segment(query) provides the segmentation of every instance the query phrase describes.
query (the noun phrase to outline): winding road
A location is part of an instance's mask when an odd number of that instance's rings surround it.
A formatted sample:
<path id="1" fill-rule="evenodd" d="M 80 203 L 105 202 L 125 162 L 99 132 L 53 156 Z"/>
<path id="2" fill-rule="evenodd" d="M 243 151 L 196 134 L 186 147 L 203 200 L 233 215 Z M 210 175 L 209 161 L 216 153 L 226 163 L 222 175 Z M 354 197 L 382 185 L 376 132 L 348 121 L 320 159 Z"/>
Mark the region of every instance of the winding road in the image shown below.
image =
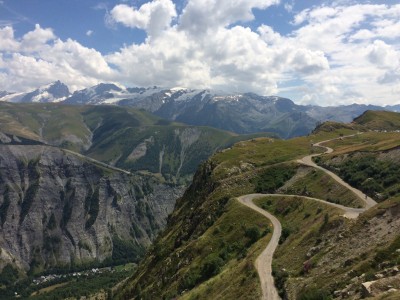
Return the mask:
<path id="1" fill-rule="evenodd" d="M 332 172 L 314 163 L 312 159 L 314 157 L 321 155 L 321 154 L 314 154 L 306 156 L 301 159 L 297 160 L 297 162 L 323 171 L 332 177 L 336 181 L 354 193 L 361 199 L 365 202 L 365 209 L 369 209 L 378 203 L 359 190 L 354 188 L 345 182 L 338 176 Z M 328 140 L 313 144 L 315 145 L 313 146 L 325 148 L 327 150 L 323 154 L 328 154 L 333 152 L 333 149 L 322 145 L 321 144 L 334 140 L 341 139 L 341 138 L 337 138 Z M 342 138 L 348 137 L 352 137 L 358 135 L 356 134 L 343 137 Z"/>
<path id="2" fill-rule="evenodd" d="M 282 229 L 280 222 L 276 217 L 254 204 L 252 199 L 269 196 L 270 197 L 280 197 L 284 196 L 289 197 L 298 197 L 315 201 L 321 202 L 340 209 L 344 211 L 343 217 L 355 219 L 361 213 L 377 204 L 374 200 L 363 193 L 361 191 L 350 186 L 334 173 L 315 164 L 312 160 L 312 158 L 321 154 L 315 154 L 306 156 L 301 159 L 297 160 L 298 163 L 319 169 L 331 176 L 337 182 L 353 192 L 365 203 L 365 207 L 361 209 L 352 208 L 333 203 L 328 202 L 324 200 L 315 198 L 296 195 L 274 194 L 250 194 L 241 196 L 237 198 L 239 202 L 267 217 L 271 222 L 274 228 L 273 234 L 270 241 L 267 246 L 260 255 L 256 258 L 255 266 L 259 275 L 262 292 L 262 300 L 276 300 L 280 299 L 274 283 L 274 279 L 272 275 L 272 263 L 273 255 L 278 245 Z M 324 143 L 334 140 L 355 136 L 356 134 L 324 141 L 313 144 L 313 146 L 325 148 L 326 151 L 323 154 L 327 154 L 333 152 L 333 149 L 322 145 Z"/>

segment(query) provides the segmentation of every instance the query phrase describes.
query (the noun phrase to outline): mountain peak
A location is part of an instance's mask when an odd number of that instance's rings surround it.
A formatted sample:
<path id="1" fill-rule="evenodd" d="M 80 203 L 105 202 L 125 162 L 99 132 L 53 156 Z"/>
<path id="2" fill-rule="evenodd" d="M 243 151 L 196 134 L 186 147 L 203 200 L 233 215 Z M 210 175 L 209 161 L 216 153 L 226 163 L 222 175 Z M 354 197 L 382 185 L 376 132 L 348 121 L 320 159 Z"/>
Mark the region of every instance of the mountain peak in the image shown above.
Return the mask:
<path id="1" fill-rule="evenodd" d="M 68 87 L 63 83 L 58 80 L 53 82 L 46 85 L 42 86 L 35 90 L 24 95 L 18 102 L 39 102 L 43 103 L 50 102 L 58 102 L 62 101 L 67 98 L 70 94 Z"/>

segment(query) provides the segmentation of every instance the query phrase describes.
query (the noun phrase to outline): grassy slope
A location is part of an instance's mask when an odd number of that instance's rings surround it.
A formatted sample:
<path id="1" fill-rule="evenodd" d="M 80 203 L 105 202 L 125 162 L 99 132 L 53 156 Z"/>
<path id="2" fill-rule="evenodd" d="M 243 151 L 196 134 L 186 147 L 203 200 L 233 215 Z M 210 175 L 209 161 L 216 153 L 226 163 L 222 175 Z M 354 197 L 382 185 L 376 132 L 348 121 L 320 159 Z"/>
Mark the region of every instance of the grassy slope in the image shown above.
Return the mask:
<path id="1" fill-rule="evenodd" d="M 164 297 L 168 299 L 181 295 L 185 291 L 191 291 L 182 295 L 183 299 L 228 298 L 223 295 L 238 295 L 245 297 L 249 292 L 247 287 L 258 285 L 258 278 L 250 275 L 249 282 L 244 287 L 233 278 L 241 278 L 238 272 L 243 264 L 236 265 L 238 258 L 234 256 L 223 262 L 219 273 L 207 280 L 193 281 L 189 285 L 185 285 L 185 274 L 189 274 L 202 269 L 202 262 L 207 261 L 207 255 L 221 255 L 226 247 L 232 247 L 232 240 L 227 239 L 221 244 L 212 241 L 215 237 L 210 235 L 221 223 L 225 223 L 233 215 L 238 204 L 233 205 L 231 199 L 225 204 L 226 199 L 245 194 L 255 192 L 261 177 L 265 179 L 266 174 L 274 174 L 280 176 L 276 171 L 281 162 L 294 160 L 314 151 L 311 147 L 311 140 L 324 140 L 326 136 L 319 135 L 305 138 L 301 138 L 285 141 L 280 141 L 268 139 L 257 139 L 236 144 L 229 150 L 221 152 L 213 156 L 198 172 L 191 186 L 183 197 L 178 202 L 174 212 L 170 218 L 168 228 L 159 238 L 140 267 L 139 271 L 121 293 L 119 297 L 123 299 L 140 295 L 144 299 L 158 299 Z M 229 221 L 232 226 L 237 226 L 238 222 L 248 220 L 247 227 L 258 226 L 261 219 L 257 214 L 241 206 L 242 214 L 235 217 L 236 222 Z M 245 230 L 235 230 L 234 242 L 241 244 L 246 241 Z M 251 267 L 255 256 L 245 256 L 248 260 L 247 269 Z M 285 168 L 298 168 L 298 164 L 290 163 Z M 262 240 L 253 246 L 258 248 L 266 242 Z M 340 133 L 330 133 L 327 135 L 338 137 Z M 251 253 L 253 248 L 248 248 L 246 252 Z M 205 244 L 212 244 L 212 249 Z M 274 186 L 275 190 L 281 186 Z M 178 255 L 180 260 L 175 260 Z M 268 172 L 272 168 L 274 172 Z"/>
<path id="2" fill-rule="evenodd" d="M 400 134 L 396 132 L 367 132 L 349 139 L 337 140 L 326 145 L 335 147 L 335 152 L 316 160 L 322 165 L 332 170 L 351 184 L 369 195 L 379 201 L 385 200 L 389 197 L 393 197 L 400 194 L 400 178 L 397 171 L 400 167 L 400 160 L 397 154 L 400 143 L 399 139 Z"/>
<path id="3" fill-rule="evenodd" d="M 73 135 L 82 140 L 86 140 L 90 133 L 83 123 L 80 114 L 84 107 L 68 107 L 56 104 L 22 104 L 0 103 L 0 117 L 2 125 L 1 130 L 6 133 L 15 134 L 29 139 L 38 140 L 44 139 L 50 141 L 58 140 L 64 138 L 69 135 Z"/>
<path id="4" fill-rule="evenodd" d="M 304 168 L 304 175 L 300 176 L 294 180 L 294 182 L 288 184 L 282 189 L 282 193 L 291 194 L 302 195 L 325 200 L 329 202 L 335 203 L 351 207 L 362 207 L 363 203 L 353 192 L 344 188 L 328 175 L 324 172 L 320 170 L 316 170 L 312 168 Z"/>
<path id="5" fill-rule="evenodd" d="M 399 211 L 400 202 L 394 198 L 370 210 L 356 221 L 350 221 L 330 215 L 325 225 L 325 217 L 319 220 L 306 230 L 301 231 L 294 235 L 290 234 L 288 239 L 278 249 L 274 264 L 281 277 L 285 277 L 285 291 L 288 299 L 322 299 L 320 298 L 302 298 L 307 294 L 316 296 L 318 291 L 324 291 L 325 296 L 332 295 L 336 291 L 346 290 L 359 297 L 361 283 L 377 279 L 374 275 L 382 272 L 385 268 L 400 264 L 400 258 L 396 251 L 400 244 L 400 238 L 399 233 L 384 227 L 394 216 L 399 227 L 399 213 L 393 215 L 392 211 Z M 283 218 L 278 214 L 284 224 L 288 223 L 293 226 L 303 213 L 294 212 L 292 216 L 289 214 Z M 312 212 L 310 218 L 315 217 Z M 377 230 L 376 226 L 382 228 Z"/>
<path id="6" fill-rule="evenodd" d="M 314 151 L 311 147 L 311 143 L 358 132 L 349 126 L 337 126 L 331 130 L 319 130 L 313 135 L 286 141 L 278 141 L 271 139 L 257 139 L 236 144 L 230 149 L 216 154 L 200 169 L 188 191 L 178 202 L 176 208 L 169 221 L 169 226 L 159 238 L 145 260 L 139 267 L 139 272 L 133 277 L 118 296 L 123 299 L 140 295 L 144 299 L 158 299 L 164 297 L 168 299 L 175 297 L 186 299 L 205 299 L 211 297 L 222 298 L 226 295 L 241 294 L 241 285 L 231 284 L 236 271 L 230 267 L 235 264 L 235 260 L 224 261 L 219 273 L 205 281 L 199 281 L 187 286 L 182 285 L 184 278 L 183 274 L 191 274 L 191 270 L 201 269 L 200 261 L 205 261 L 208 255 L 219 255 L 228 241 L 219 246 L 211 240 L 215 238 L 210 234 L 210 230 L 216 230 L 216 225 L 224 221 L 232 212 L 232 199 L 225 205 L 223 199 L 254 192 L 262 177 L 262 183 L 269 179 L 265 175 L 269 169 L 298 168 L 296 164 L 282 163 L 296 159 Z M 289 286 L 291 295 L 313 293 L 304 288 L 303 282 L 304 278 L 318 282 L 323 286 L 328 283 L 323 275 L 320 280 L 305 274 L 303 263 L 307 261 L 307 254 L 310 250 L 311 266 L 316 268 L 323 255 L 313 253 L 311 248 L 321 243 L 325 246 L 324 238 L 354 223 L 339 216 L 340 211 L 319 203 L 301 200 L 301 206 L 295 203 L 300 201 L 284 197 L 264 200 L 272 203 L 264 207 L 275 212 L 281 218 L 289 236 L 278 250 L 276 264 L 277 278 L 283 282 L 286 274 L 281 272 L 284 265 L 287 273 L 302 283 Z M 339 188 L 334 189 L 334 184 L 321 172 L 311 172 L 305 178 L 310 194 L 316 197 L 330 196 L 334 199 L 339 199 L 345 204 L 360 205 L 353 195 Z M 366 150 L 377 147 L 376 140 L 385 140 L 377 133 L 364 133 L 361 137 L 365 138 L 362 148 Z M 359 136 L 331 142 L 332 147 L 342 150 L 342 143 L 356 144 Z M 389 142 L 391 147 L 400 144 L 400 133 Z M 235 240 L 240 242 L 245 238 L 244 233 L 237 231 Z M 291 186 L 294 192 L 299 189 L 302 181 L 295 181 Z M 205 245 L 203 241 L 213 244 L 212 250 Z M 255 282 L 248 286 L 256 286 L 258 278 L 250 279 Z M 370 251 L 375 251 L 377 244 L 372 244 Z M 342 280 L 340 269 L 335 276 Z M 279 177 L 280 173 L 275 170 L 272 173 Z M 335 287 L 329 285 L 328 293 Z M 329 253 L 328 246 L 323 253 Z M 207 254 L 202 253 L 207 249 Z"/>
<path id="7" fill-rule="evenodd" d="M 265 135 L 266 134 L 244 135 L 238 135 L 224 131 L 207 127 L 189 126 L 183 124 L 167 121 L 141 110 L 112 106 L 68 106 L 56 104 L 20 104 L 0 103 L 0 121 L 2 125 L 1 131 L 34 140 L 41 140 L 51 144 L 79 152 L 106 163 L 113 164 L 121 168 L 133 170 L 143 170 L 159 174 L 161 161 L 161 173 L 167 181 L 175 181 L 176 177 L 190 178 L 200 162 L 206 159 L 217 150 L 229 146 L 235 142 L 242 140 Z M 141 156 L 136 158 L 131 158 L 130 154 L 141 144 L 146 144 L 147 148 Z"/>
<path id="8" fill-rule="evenodd" d="M 355 119 L 353 123 L 361 125 L 366 128 L 370 130 L 381 130 L 379 131 L 385 130 L 389 131 L 400 130 L 400 114 L 395 112 L 383 111 L 367 111 Z"/>
<path id="9" fill-rule="evenodd" d="M 307 260 L 307 254 L 313 245 L 318 245 L 318 239 L 320 235 L 324 230 L 328 230 L 330 226 L 335 226 L 335 222 L 339 222 L 343 221 L 341 217 L 342 211 L 324 204 L 299 198 L 285 197 L 278 198 L 274 197 L 259 198 L 254 202 L 259 206 L 273 213 L 280 221 L 282 225 L 282 236 L 280 241 L 280 245 L 277 250 L 273 264 L 273 269 L 278 283 L 283 276 L 302 276 L 304 273 L 304 265 Z M 283 297 L 283 286 L 278 286 Z M 310 263 L 315 264 L 315 260 Z"/>

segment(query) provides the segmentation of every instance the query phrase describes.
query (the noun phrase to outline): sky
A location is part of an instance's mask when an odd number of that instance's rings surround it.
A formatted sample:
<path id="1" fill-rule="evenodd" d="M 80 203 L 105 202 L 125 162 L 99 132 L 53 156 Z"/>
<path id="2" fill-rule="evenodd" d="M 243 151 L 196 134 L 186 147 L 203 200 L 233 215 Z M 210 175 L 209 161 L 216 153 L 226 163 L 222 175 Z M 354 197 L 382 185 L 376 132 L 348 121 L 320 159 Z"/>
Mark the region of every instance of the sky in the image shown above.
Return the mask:
<path id="1" fill-rule="evenodd" d="M 102 82 L 115 82 L 129 87 L 140 86 L 182 87 L 203 89 L 207 88 L 236 93 L 253 92 L 262 95 L 276 95 L 289 98 L 299 104 L 315 104 L 323 106 L 358 103 L 388 105 L 400 103 L 400 5 L 398 1 L 338 0 L 334 1 L 304 0 L 119 0 L 0 0 L 0 91 L 18 92 L 31 90 L 57 80 L 64 82 L 72 91 L 92 86 Z"/>

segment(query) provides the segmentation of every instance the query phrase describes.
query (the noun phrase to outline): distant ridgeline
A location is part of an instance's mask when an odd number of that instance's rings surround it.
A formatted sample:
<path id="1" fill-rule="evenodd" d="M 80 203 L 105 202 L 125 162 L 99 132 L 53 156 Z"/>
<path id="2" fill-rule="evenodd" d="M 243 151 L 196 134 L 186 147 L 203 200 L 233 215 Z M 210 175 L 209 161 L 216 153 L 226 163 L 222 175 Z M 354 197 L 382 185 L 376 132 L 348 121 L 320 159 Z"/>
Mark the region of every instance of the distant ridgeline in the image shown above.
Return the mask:
<path id="1" fill-rule="evenodd" d="M 367 110 L 379 110 L 400 111 L 400 105 L 387 106 L 383 107 L 371 105 L 361 105 L 355 104 L 344 106 L 338 106 L 326 107 L 297 105 L 288 99 L 274 96 L 262 96 L 252 93 L 246 93 L 240 94 L 210 90 L 177 88 L 162 88 L 158 87 L 142 88 L 126 88 L 120 85 L 109 83 L 102 83 L 92 87 L 70 93 L 67 86 L 59 81 L 53 83 L 25 93 L 16 93 L 0 92 L 0 101 L 29 103 L 30 102 L 54 102 L 75 105 L 94 105 L 109 104 L 141 108 L 158 116 L 170 120 L 193 125 L 208 126 L 242 134 L 261 132 L 272 132 L 283 138 L 289 138 L 309 134 L 314 128 L 317 123 L 328 121 L 349 122 Z"/>

